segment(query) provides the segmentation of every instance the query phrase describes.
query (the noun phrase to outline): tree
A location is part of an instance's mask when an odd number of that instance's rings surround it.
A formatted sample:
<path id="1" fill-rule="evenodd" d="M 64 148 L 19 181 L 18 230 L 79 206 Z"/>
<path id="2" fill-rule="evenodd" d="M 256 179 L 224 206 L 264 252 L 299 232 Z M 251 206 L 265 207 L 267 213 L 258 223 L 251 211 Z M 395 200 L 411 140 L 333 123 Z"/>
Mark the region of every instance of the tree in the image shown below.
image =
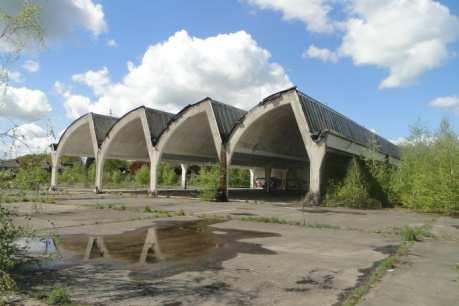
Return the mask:
<path id="1" fill-rule="evenodd" d="M 43 46 L 44 39 L 43 28 L 40 22 L 40 15 L 41 9 L 38 5 L 26 0 L 19 11 L 14 15 L 10 14 L 4 10 L 0 9 L 0 111 L 3 107 L 6 93 L 8 89 L 9 73 L 8 67 L 13 63 L 17 61 L 24 50 L 38 46 Z M 13 145 L 17 142 L 27 145 L 23 140 L 23 135 L 17 135 L 16 131 L 18 126 L 15 122 L 10 120 L 11 126 L 4 131 L 0 131 L 0 141 L 4 142 L 11 141 Z"/>

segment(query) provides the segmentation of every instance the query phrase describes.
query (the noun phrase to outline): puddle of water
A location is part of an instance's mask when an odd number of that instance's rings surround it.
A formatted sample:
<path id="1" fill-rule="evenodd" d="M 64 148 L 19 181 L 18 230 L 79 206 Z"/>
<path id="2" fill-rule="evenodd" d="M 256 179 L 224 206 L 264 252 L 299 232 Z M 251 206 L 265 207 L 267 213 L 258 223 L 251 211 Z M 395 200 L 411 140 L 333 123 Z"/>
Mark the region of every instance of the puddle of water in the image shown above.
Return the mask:
<path id="1" fill-rule="evenodd" d="M 38 281 L 43 278 L 43 272 L 49 271 L 55 277 L 68 270 L 81 271 L 73 273 L 74 278 L 80 273 L 104 273 L 111 269 L 118 270 L 127 270 L 131 279 L 142 280 L 168 276 L 187 271 L 200 271 L 221 269 L 223 262 L 236 256 L 241 253 L 251 254 L 272 255 L 277 253 L 265 248 L 260 244 L 246 241 L 252 238 L 277 237 L 281 235 L 274 233 L 210 227 L 208 222 L 198 221 L 158 221 L 151 227 L 145 227 L 115 235 L 88 235 L 82 234 L 61 236 L 55 247 L 55 252 L 60 255 L 41 264 L 26 267 L 27 275 L 34 271 L 38 273 Z M 43 243 L 38 248 L 39 252 L 43 251 Z"/>

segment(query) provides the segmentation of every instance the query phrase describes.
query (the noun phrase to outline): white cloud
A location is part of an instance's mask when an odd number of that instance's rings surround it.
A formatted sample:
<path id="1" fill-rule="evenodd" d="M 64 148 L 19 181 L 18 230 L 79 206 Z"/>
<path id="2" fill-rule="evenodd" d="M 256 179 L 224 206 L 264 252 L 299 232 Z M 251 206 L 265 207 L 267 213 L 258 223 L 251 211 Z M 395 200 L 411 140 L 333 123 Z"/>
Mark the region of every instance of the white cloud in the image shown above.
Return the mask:
<path id="1" fill-rule="evenodd" d="M 75 118 L 88 111 L 116 115 L 120 116 L 138 105 L 145 105 L 174 113 L 188 104 L 209 96 L 226 103 L 246 109 L 254 105 L 264 97 L 274 92 L 292 86 L 281 65 L 269 61 L 271 56 L 269 52 L 257 45 L 256 41 L 244 31 L 205 38 L 191 37 L 183 30 L 174 34 L 166 41 L 150 46 L 137 66 L 131 62 L 127 62 L 128 72 L 119 83 L 110 82 L 107 68 L 73 76 L 72 80 L 88 85 L 93 91 L 95 98 L 93 102 L 86 97 L 73 93 L 58 83 L 57 90 L 63 97 L 67 113 L 71 118 Z"/>
<path id="2" fill-rule="evenodd" d="M 85 73 L 81 74 L 76 74 L 72 76 L 72 80 L 76 82 L 84 84 L 91 88 L 94 91 L 95 95 L 102 95 L 108 88 L 111 83 L 109 77 L 109 73 L 108 68 L 104 67 L 100 70 L 96 71 L 90 70 Z"/>
<path id="3" fill-rule="evenodd" d="M 69 34 L 78 29 L 84 29 L 90 32 L 96 37 L 102 33 L 107 31 L 107 25 L 104 16 L 103 6 L 93 0 L 36 0 L 32 2 L 39 5 L 41 9 L 40 16 L 40 21 L 44 29 L 45 37 L 47 44 L 67 37 Z M 16 14 L 21 8 L 23 1 L 6 0 L 0 2 L 0 8 L 9 14 Z M 0 49 L 9 50 L 8 41 L 4 40 L 0 45 Z"/>
<path id="4" fill-rule="evenodd" d="M 392 0 L 352 0 L 349 8 L 351 16 L 345 23 L 345 34 L 339 50 L 340 54 L 351 58 L 356 65 L 373 65 L 389 69 L 390 75 L 380 83 L 380 88 L 386 88 L 397 87 L 414 82 L 418 76 L 441 65 L 449 56 L 447 45 L 456 39 L 459 34 L 459 21 L 457 17 L 451 14 L 448 8 L 438 2 L 430 0 L 412 0 L 408 1 Z"/>
<path id="5" fill-rule="evenodd" d="M 399 137 L 395 139 L 390 139 L 389 141 L 396 145 L 400 145 L 408 143 L 408 140 L 404 137 Z"/>
<path id="6" fill-rule="evenodd" d="M 298 20 L 304 22 L 307 26 L 308 30 L 312 32 L 322 33 L 331 32 L 335 29 L 330 19 L 329 14 L 332 8 L 330 4 L 333 1 L 327 0 L 246 0 L 247 2 L 260 8 L 261 9 L 268 9 L 278 11 L 282 13 L 285 20 Z"/>
<path id="7" fill-rule="evenodd" d="M 37 72 L 40 68 L 40 66 L 38 62 L 31 60 L 27 60 L 22 66 L 24 69 L 30 72 Z"/>
<path id="8" fill-rule="evenodd" d="M 11 71 L 7 69 L 0 69 L 0 79 L 3 84 L 0 87 L 0 91 L 3 90 L 6 83 L 10 83 L 12 82 L 19 83 L 23 82 L 23 79 L 21 73 L 18 71 Z"/>
<path id="9" fill-rule="evenodd" d="M 303 54 L 303 58 L 311 58 L 320 60 L 324 62 L 331 62 L 335 63 L 338 62 L 338 57 L 336 53 L 328 49 L 324 48 L 319 48 L 314 45 L 311 45 L 305 53 Z"/>
<path id="10" fill-rule="evenodd" d="M 79 117 L 84 114 L 89 112 L 91 107 L 91 101 L 88 97 L 76 94 L 74 94 L 60 82 L 55 82 L 54 85 L 55 91 L 59 94 L 64 98 L 64 107 L 66 111 L 66 116 L 70 118 L 75 119 Z"/>
<path id="11" fill-rule="evenodd" d="M 107 41 L 107 46 L 113 48 L 117 47 L 118 45 L 116 41 L 117 40 L 111 39 Z"/>
<path id="12" fill-rule="evenodd" d="M 11 137 L 9 141 L 1 144 L 0 149 L 2 152 L 3 157 L 7 157 L 11 158 L 22 155 L 26 154 L 35 153 L 41 153 L 49 151 L 49 147 L 50 143 L 55 140 L 49 137 L 47 131 L 38 125 L 34 123 L 26 123 L 15 128 L 9 131 L 8 134 Z"/>
<path id="13" fill-rule="evenodd" d="M 430 102 L 429 103 L 430 106 L 440 108 L 453 110 L 459 113 L 459 96 L 447 96 L 443 97 L 440 97 L 435 99 Z"/>
<path id="14" fill-rule="evenodd" d="M 23 120 L 34 120 L 39 119 L 49 113 L 52 109 L 45 94 L 39 90 L 35 90 L 24 87 L 16 87 L 8 86 L 5 93 L 0 102 L 0 116 Z"/>

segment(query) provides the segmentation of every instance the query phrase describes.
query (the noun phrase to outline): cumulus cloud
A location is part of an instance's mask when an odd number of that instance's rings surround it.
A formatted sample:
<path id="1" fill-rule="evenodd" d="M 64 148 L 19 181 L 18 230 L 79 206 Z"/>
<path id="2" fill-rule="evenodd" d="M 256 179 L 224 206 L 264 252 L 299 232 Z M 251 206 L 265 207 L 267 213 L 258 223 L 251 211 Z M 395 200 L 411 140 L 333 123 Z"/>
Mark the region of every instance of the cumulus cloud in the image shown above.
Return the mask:
<path id="1" fill-rule="evenodd" d="M 446 6 L 435 0 L 350 0 L 346 1 L 326 0 L 245 0 L 262 9 L 269 9 L 282 12 L 284 19 L 289 20 L 295 19 L 304 22 L 311 32 L 330 32 L 334 30 L 341 38 L 341 42 L 335 51 L 318 47 L 312 45 L 304 52 L 303 57 L 312 58 L 324 61 L 336 62 L 339 57 L 346 57 L 351 59 L 355 65 L 370 65 L 389 70 L 389 75 L 378 85 L 381 89 L 398 87 L 411 84 L 424 73 L 440 66 L 452 55 L 447 46 L 459 38 L 459 18 L 452 14 Z M 333 19 L 330 12 L 338 12 L 332 16 L 343 16 Z"/>
<path id="2" fill-rule="evenodd" d="M 338 57 L 336 53 L 328 49 L 324 48 L 319 48 L 314 45 L 311 45 L 308 49 L 303 55 L 303 58 L 309 58 L 316 59 L 320 60 L 324 62 L 331 62 L 335 63 L 338 62 Z"/>
<path id="3" fill-rule="evenodd" d="M 459 96 L 447 96 L 443 97 L 440 97 L 433 100 L 429 102 L 429 105 L 433 107 L 451 110 L 456 111 L 459 115 Z"/>
<path id="4" fill-rule="evenodd" d="M 38 62 L 31 60 L 27 60 L 22 66 L 24 69 L 30 72 L 37 72 L 40 68 L 40 66 Z"/>
<path id="5" fill-rule="evenodd" d="M 330 4 L 333 1 L 327 0 L 245 0 L 250 4 L 256 6 L 261 9 L 267 9 L 281 12 L 284 20 L 298 20 L 305 23 L 309 31 L 313 32 L 322 33 L 332 32 L 334 29 L 333 23 L 331 22 L 329 14 L 332 8 Z"/>
<path id="6" fill-rule="evenodd" d="M 5 157 L 13 158 L 14 157 L 26 154 L 35 153 L 41 153 L 49 151 L 49 146 L 51 142 L 56 141 L 50 137 L 45 129 L 34 123 L 26 123 L 15 128 L 9 131 L 8 133 L 10 141 L 0 144 L 0 151 L 3 151 L 2 154 Z"/>
<path id="7" fill-rule="evenodd" d="M 32 2 L 39 5 L 41 9 L 40 16 L 40 20 L 43 27 L 47 43 L 62 39 L 66 37 L 72 32 L 78 29 L 84 29 L 90 32 L 96 37 L 107 30 L 107 25 L 104 17 L 104 13 L 102 5 L 92 0 L 60 0 L 56 1 L 42 0 L 36 0 Z M 11 0 L 3 0 L 0 4 L 0 9 L 10 14 L 16 14 L 21 8 L 23 1 Z M 9 50 L 8 42 L 4 40 L 0 47 L 5 50 Z"/>
<path id="8" fill-rule="evenodd" d="M 400 145 L 408 143 L 408 140 L 404 137 L 399 137 L 395 139 L 390 139 L 389 141 L 396 145 Z"/>
<path id="9" fill-rule="evenodd" d="M 107 46 L 113 48 L 117 47 L 118 45 L 119 44 L 115 41 L 117 40 L 111 39 L 110 38 L 107 42 Z"/>
<path id="10" fill-rule="evenodd" d="M 254 105 L 264 97 L 274 92 L 292 86 L 284 70 L 279 64 L 270 62 L 270 53 L 259 46 L 251 36 L 243 31 L 204 38 L 191 37 L 185 30 L 173 34 L 168 40 L 149 46 L 138 66 L 131 62 L 127 62 L 128 72 L 120 82 L 114 83 L 110 81 L 108 68 L 74 75 L 71 80 L 89 86 L 93 91 L 94 99 L 77 94 L 57 83 L 56 90 L 63 96 L 68 117 L 75 118 L 89 111 L 120 116 L 140 104 L 171 112 L 176 112 L 187 104 L 195 102 L 207 96 L 246 109 Z"/>
<path id="11" fill-rule="evenodd" d="M 412 83 L 422 73 L 440 66 L 449 56 L 447 45 L 457 39 L 459 32 L 459 21 L 457 17 L 451 14 L 448 8 L 438 2 L 430 0 L 413 0 L 409 1 L 389 0 L 352 0 L 349 8 L 351 16 L 345 23 L 345 33 L 339 51 L 342 56 L 350 57 L 356 65 L 373 65 L 389 69 L 389 76 L 380 83 L 380 88 L 386 88 L 397 87 Z"/>
<path id="12" fill-rule="evenodd" d="M 52 110 L 51 106 L 48 101 L 47 96 L 42 91 L 38 90 L 30 89 L 26 87 L 16 87 L 8 86 L 0 104 L 0 116 L 5 117 L 9 117 L 15 119 L 26 120 L 28 121 L 40 119 Z"/>

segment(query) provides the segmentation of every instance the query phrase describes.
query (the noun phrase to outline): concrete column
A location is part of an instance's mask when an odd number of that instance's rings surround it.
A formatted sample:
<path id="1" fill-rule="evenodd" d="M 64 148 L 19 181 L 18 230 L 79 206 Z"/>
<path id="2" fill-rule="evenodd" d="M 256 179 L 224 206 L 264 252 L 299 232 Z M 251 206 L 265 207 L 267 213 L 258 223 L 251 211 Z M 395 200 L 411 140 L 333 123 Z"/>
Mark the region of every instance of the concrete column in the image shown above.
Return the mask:
<path id="1" fill-rule="evenodd" d="M 103 160 L 100 158 L 96 158 L 95 162 L 96 164 L 96 169 L 95 188 L 95 192 L 98 193 L 102 193 L 103 183 L 103 174 L 104 160 Z"/>
<path id="2" fill-rule="evenodd" d="M 221 145 L 220 154 L 220 171 L 219 186 L 216 197 L 216 201 L 221 202 L 227 202 L 229 198 L 228 185 L 228 163 L 229 165 L 228 157 L 225 145 Z"/>
<path id="3" fill-rule="evenodd" d="M 282 183 L 281 188 L 282 190 L 286 190 L 287 188 L 287 177 L 288 169 L 283 169 L 282 172 Z"/>
<path id="4" fill-rule="evenodd" d="M 150 162 L 150 177 L 149 194 L 154 197 L 155 197 L 158 195 L 157 184 L 157 171 L 159 163 L 159 161 L 157 158 L 153 158 Z"/>
<path id="5" fill-rule="evenodd" d="M 266 167 L 265 170 L 265 190 L 266 192 L 270 192 L 270 188 L 271 178 L 272 168 L 270 167 Z"/>
<path id="6" fill-rule="evenodd" d="M 309 157 L 310 161 L 310 171 L 309 175 L 310 179 L 308 196 L 307 197 L 310 203 L 314 205 L 320 205 L 321 201 L 321 188 L 322 170 L 324 162 L 325 156 L 325 149 L 320 150 L 313 150 Z"/>
<path id="7" fill-rule="evenodd" d="M 255 174 L 254 169 L 249 169 L 250 177 L 250 189 L 254 189 L 255 187 Z"/>
<path id="8" fill-rule="evenodd" d="M 188 165 L 186 164 L 181 164 L 181 188 L 183 189 L 187 189 L 187 175 Z"/>
<path id="9" fill-rule="evenodd" d="M 51 174 L 51 181 L 49 191 L 55 191 L 57 187 L 57 179 L 59 163 L 56 152 L 52 152 L 51 155 L 51 161 L 52 165 Z"/>

